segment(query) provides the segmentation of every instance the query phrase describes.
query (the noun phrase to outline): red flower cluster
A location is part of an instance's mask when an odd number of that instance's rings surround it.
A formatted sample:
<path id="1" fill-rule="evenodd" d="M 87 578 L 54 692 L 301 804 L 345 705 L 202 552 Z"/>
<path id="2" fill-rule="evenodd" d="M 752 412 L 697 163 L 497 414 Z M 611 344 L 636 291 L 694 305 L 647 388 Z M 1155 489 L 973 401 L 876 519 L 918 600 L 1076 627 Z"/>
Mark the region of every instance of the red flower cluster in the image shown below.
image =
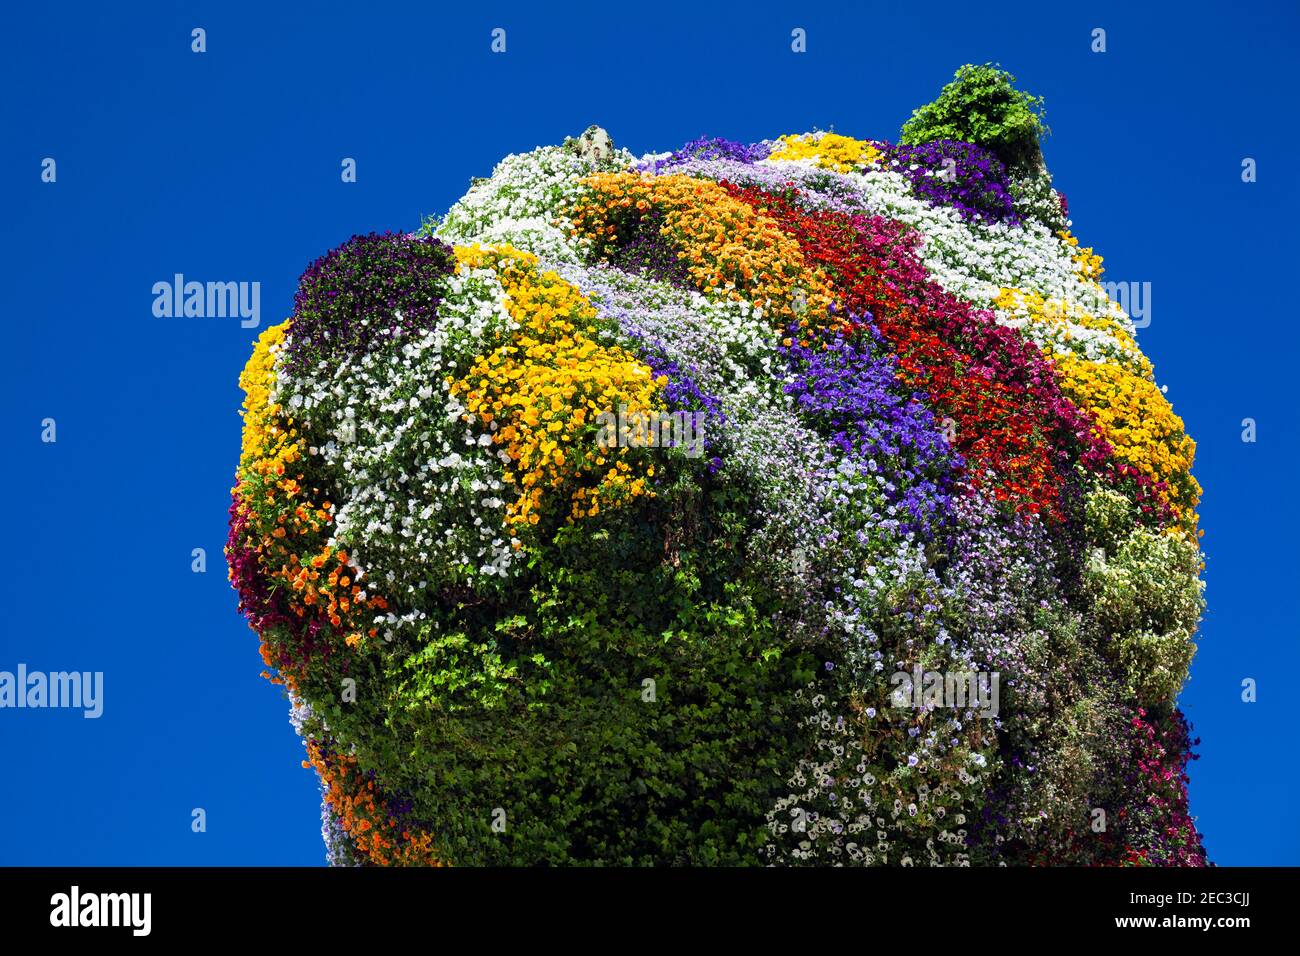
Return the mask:
<path id="1" fill-rule="evenodd" d="M 1091 420 L 1060 392 L 1053 367 L 1033 343 L 997 323 L 991 313 L 977 309 L 943 290 L 929 275 L 914 250 L 920 237 L 905 225 L 881 218 L 827 211 L 805 212 L 787 197 L 725 183 L 729 193 L 774 220 L 799 243 L 806 262 L 822 270 L 834 286 L 843 308 L 853 315 L 868 312 L 895 349 L 906 385 L 927 394 L 937 417 L 953 420 L 957 448 L 966 460 L 973 485 L 985 485 L 987 472 L 994 474 L 991 490 L 999 500 L 1010 500 L 1026 510 L 1060 519 L 1059 489 L 1076 461 L 1095 471 L 1105 470 L 1108 448 L 1096 437 Z"/>

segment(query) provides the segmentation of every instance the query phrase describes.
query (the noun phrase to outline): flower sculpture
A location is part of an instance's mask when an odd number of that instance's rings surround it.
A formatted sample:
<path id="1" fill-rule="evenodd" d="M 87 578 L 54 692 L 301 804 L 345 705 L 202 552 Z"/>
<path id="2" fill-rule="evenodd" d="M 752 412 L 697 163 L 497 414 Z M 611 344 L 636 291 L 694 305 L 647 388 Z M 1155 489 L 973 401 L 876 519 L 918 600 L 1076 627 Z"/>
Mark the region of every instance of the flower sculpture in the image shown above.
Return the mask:
<path id="1" fill-rule="evenodd" d="M 633 157 L 594 128 L 580 139 L 506 158 L 444 215 L 414 232 L 353 237 L 303 273 L 291 318 L 263 333 L 242 376 L 244 428 L 227 552 L 232 582 L 321 782 L 328 856 L 338 864 L 1202 865 L 1206 858 L 1187 806 L 1188 727 L 1176 706 L 1203 606 L 1192 444 L 1137 345 L 1133 322 L 1100 286 L 1101 258 L 1078 245 L 1037 149 L 1038 130 L 1017 114 L 992 133 L 926 138 L 925 126 L 973 80 L 965 67 L 938 103 L 919 111 L 898 145 L 821 131 L 748 144 L 701 138 L 672 153 Z M 1010 96 L 1003 115 L 1037 101 Z"/>

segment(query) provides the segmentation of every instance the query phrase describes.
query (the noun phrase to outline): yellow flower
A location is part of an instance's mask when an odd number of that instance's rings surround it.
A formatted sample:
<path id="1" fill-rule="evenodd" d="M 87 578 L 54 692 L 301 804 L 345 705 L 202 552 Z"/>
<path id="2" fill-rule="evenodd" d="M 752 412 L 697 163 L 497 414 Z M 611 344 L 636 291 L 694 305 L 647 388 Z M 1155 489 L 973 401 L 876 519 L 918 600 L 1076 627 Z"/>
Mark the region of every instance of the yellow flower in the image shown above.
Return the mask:
<path id="1" fill-rule="evenodd" d="M 879 161 L 882 153 L 869 142 L 829 132 L 781 136 L 778 141 L 780 145 L 770 154 L 769 159 L 783 160 L 815 159 L 820 166 L 842 172 L 848 172 L 871 165 Z"/>
<path id="2" fill-rule="evenodd" d="M 1164 495 L 1185 531 L 1194 536 L 1201 488 L 1191 473 L 1196 444 L 1185 432 L 1184 424 L 1156 384 L 1110 363 L 1086 361 L 1070 353 L 1058 353 L 1055 358 L 1063 392 L 1093 417 L 1101 434 L 1112 446 L 1117 457 L 1154 481 L 1166 483 Z"/>
<path id="3" fill-rule="evenodd" d="M 1071 249 L 1071 256 L 1083 278 L 1088 281 L 1095 282 L 1100 279 L 1104 271 L 1102 266 L 1103 258 L 1095 253 L 1092 247 L 1080 248 L 1078 240 L 1067 230 L 1056 233 Z"/>
<path id="4" fill-rule="evenodd" d="M 270 400 L 276 379 L 275 362 L 290 322 L 286 321 L 262 331 L 253 352 L 239 378 L 239 384 L 245 393 L 241 414 L 244 420 L 242 436 L 241 467 L 256 467 L 265 474 L 275 471 L 277 465 L 292 464 L 299 456 L 299 448 L 281 414 L 282 408 Z"/>
<path id="5" fill-rule="evenodd" d="M 597 314 L 587 298 L 553 272 L 539 270 L 536 258 L 509 247 L 489 248 L 457 248 L 458 262 L 495 268 L 506 294 L 506 307 L 519 327 L 512 341 L 487 355 L 478 355 L 464 377 L 450 384 L 451 394 L 461 399 L 470 415 L 485 425 L 497 420 L 493 438 L 517 467 L 504 473 L 506 482 L 518 487 L 517 497 L 506 506 L 506 524 L 512 526 L 535 525 L 552 489 L 569 488 L 569 520 L 598 514 L 602 501 L 610 505 L 653 493 L 636 475 L 634 465 L 621 461 L 601 476 L 605 459 L 598 454 L 597 419 L 603 413 L 616 413 L 620 404 L 642 409 L 662 408 L 662 383 L 654 378 L 651 368 L 620 347 L 603 345 L 591 338 Z"/>

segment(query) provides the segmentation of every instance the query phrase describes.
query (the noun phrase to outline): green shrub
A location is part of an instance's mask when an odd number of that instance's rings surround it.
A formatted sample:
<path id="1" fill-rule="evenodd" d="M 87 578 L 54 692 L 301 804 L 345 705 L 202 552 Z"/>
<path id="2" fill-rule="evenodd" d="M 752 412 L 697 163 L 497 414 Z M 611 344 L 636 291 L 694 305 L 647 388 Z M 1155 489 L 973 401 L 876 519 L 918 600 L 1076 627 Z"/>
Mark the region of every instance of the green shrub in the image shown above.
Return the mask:
<path id="1" fill-rule="evenodd" d="M 1100 491 L 1090 495 L 1085 512 L 1092 549 L 1084 571 L 1085 588 L 1103 635 L 1103 652 L 1116 663 L 1127 690 L 1147 706 L 1172 703 L 1185 680 L 1196 647 L 1192 640 L 1203 606 L 1199 547 L 1181 535 L 1156 532 L 1134 524 L 1128 504 L 1114 492 Z"/>
<path id="2" fill-rule="evenodd" d="M 936 100 L 915 110 L 900 134 L 900 143 L 911 145 L 946 139 L 972 143 L 994 152 L 1013 174 L 1030 172 L 1043 166 L 1039 140 L 1049 132 L 1043 120 L 1042 99 L 1016 89 L 1012 75 L 993 64 L 978 66 L 967 64 L 958 69 L 953 80 L 944 87 Z"/>

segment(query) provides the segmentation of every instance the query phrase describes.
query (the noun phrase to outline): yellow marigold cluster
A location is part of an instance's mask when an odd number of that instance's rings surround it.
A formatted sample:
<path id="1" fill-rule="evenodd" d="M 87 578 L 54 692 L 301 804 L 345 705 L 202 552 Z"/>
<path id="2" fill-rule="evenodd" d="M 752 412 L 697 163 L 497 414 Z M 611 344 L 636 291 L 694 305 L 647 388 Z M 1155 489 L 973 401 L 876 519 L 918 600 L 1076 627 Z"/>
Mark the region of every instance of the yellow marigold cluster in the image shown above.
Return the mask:
<path id="1" fill-rule="evenodd" d="M 780 145 L 768 156 L 772 160 L 787 160 L 815 159 L 820 166 L 833 169 L 841 173 L 853 171 L 878 162 L 882 154 L 871 142 L 827 132 L 819 134 L 790 134 L 782 136 L 778 141 Z"/>
<path id="2" fill-rule="evenodd" d="M 1067 230 L 1058 232 L 1058 236 L 1070 247 L 1070 256 L 1079 268 L 1084 279 L 1095 282 L 1100 279 L 1104 271 L 1102 264 L 1103 257 L 1095 253 L 1092 247 L 1080 247 L 1078 239 Z"/>
<path id="3" fill-rule="evenodd" d="M 817 271 L 806 265 L 797 240 L 786 235 L 777 223 L 731 195 L 719 184 L 680 175 L 651 176 L 632 173 L 596 174 L 581 181 L 586 191 L 567 212 L 575 234 L 591 241 L 598 257 L 652 209 L 663 215 L 661 234 L 685 263 L 694 285 L 705 294 L 755 303 L 774 324 L 785 325 L 808 314 L 823 314 L 833 299 L 832 288 Z"/>
<path id="4" fill-rule="evenodd" d="M 467 411 L 465 419 L 496 427 L 491 433 L 494 443 L 504 448 L 513 465 L 504 469 L 505 482 L 518 488 L 518 497 L 506 506 L 507 525 L 537 524 L 546 494 L 567 488 L 571 520 L 596 515 L 603 504 L 615 505 L 652 492 L 645 481 L 654 474 L 653 465 L 630 462 L 628 448 L 600 448 L 597 442 L 598 416 L 606 412 L 617 414 L 621 403 L 636 410 L 662 409 L 663 378 L 655 379 L 651 368 L 620 347 L 604 345 L 592 338 L 596 313 L 587 298 L 553 272 L 539 270 L 534 256 L 509 247 L 457 249 L 458 262 L 477 268 L 488 266 L 496 269 L 506 295 L 506 307 L 520 327 L 511 342 L 479 358 L 461 380 L 448 380 L 451 394 L 461 400 Z"/>
<path id="5" fill-rule="evenodd" d="M 241 468 L 253 467 L 258 473 L 265 474 L 275 471 L 283 475 L 285 468 L 299 459 L 300 453 L 296 429 L 286 426 L 281 417 L 282 408 L 271 400 L 276 380 L 275 362 L 289 325 L 287 321 L 268 328 L 261 333 L 251 356 L 240 375 L 239 384 L 246 394 L 240 414 L 243 418 Z"/>
<path id="6" fill-rule="evenodd" d="M 1194 536 L 1201 488 L 1191 473 L 1196 444 L 1186 433 L 1184 424 L 1156 384 L 1111 363 L 1087 361 L 1067 352 L 1056 354 L 1055 361 L 1063 392 L 1093 417 L 1102 435 L 1112 446 L 1117 457 L 1156 482 L 1166 483 L 1165 495 L 1183 530 Z"/>

